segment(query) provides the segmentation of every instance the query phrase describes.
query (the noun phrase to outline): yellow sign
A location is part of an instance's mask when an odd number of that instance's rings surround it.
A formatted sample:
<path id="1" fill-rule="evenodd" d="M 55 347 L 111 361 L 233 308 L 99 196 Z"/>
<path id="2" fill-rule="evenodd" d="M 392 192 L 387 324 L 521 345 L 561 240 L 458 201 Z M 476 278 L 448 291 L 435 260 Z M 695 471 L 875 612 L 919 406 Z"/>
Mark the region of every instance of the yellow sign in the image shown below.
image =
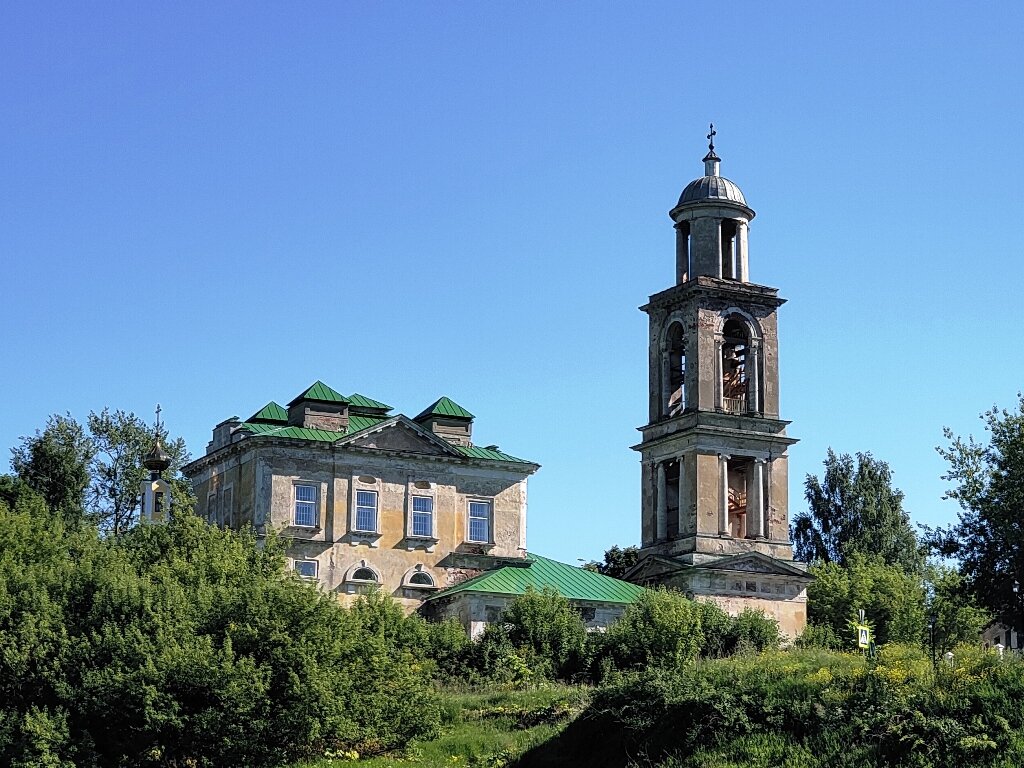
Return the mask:
<path id="1" fill-rule="evenodd" d="M 870 629 L 867 625 L 858 625 L 856 627 L 858 639 L 858 648 L 867 649 L 870 644 Z"/>

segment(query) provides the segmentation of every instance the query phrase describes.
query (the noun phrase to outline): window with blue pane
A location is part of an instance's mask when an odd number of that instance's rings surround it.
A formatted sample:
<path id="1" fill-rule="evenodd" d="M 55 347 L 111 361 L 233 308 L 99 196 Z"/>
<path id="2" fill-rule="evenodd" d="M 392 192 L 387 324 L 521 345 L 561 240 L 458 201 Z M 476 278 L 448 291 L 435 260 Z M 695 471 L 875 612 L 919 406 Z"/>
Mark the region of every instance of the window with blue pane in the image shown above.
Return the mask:
<path id="1" fill-rule="evenodd" d="M 356 494 L 356 530 L 368 532 L 376 532 L 377 528 L 377 509 L 378 495 L 376 491 L 367 491 L 359 490 Z"/>
<path id="2" fill-rule="evenodd" d="M 473 542 L 490 543 L 490 528 L 491 506 L 490 502 L 476 501 L 469 501 L 469 540 Z"/>
<path id="3" fill-rule="evenodd" d="M 412 496 L 412 510 L 413 514 L 412 525 L 412 532 L 413 536 L 430 537 L 433 535 L 433 498 L 426 496 Z"/>
<path id="4" fill-rule="evenodd" d="M 317 488 L 312 485 L 294 485 L 294 525 L 305 527 L 315 527 L 317 520 Z"/>

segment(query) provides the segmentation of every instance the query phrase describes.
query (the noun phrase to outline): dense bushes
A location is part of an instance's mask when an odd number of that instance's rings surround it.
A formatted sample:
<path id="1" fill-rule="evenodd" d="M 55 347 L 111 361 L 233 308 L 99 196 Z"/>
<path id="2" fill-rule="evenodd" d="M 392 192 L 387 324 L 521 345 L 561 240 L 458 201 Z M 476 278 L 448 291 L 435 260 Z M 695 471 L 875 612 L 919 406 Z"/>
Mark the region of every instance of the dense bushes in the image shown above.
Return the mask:
<path id="1" fill-rule="evenodd" d="M 276 765 L 290 759 L 344 748 L 384 750 L 431 732 L 439 720 L 427 664 L 407 622 L 393 605 L 344 610 L 335 600 L 282 571 L 282 558 L 272 542 L 261 548 L 252 536 L 221 532 L 186 514 L 166 526 L 142 526 L 115 540 L 102 540 L 90 526 L 67 529 L 37 496 L 26 493 L 19 496 L 14 511 L 0 501 L 0 764 L 16 766 L 199 765 Z"/>
<path id="2" fill-rule="evenodd" d="M 1024 663 L 963 646 L 956 648 L 954 666 L 942 664 L 934 672 L 928 657 L 917 647 L 891 646 L 882 650 L 876 663 L 857 655 L 808 650 L 736 656 L 666 669 L 654 668 L 625 675 L 596 691 L 590 709 L 555 740 L 525 757 L 518 765 L 558 765 L 570 756 L 576 763 L 597 766 L 627 766 L 631 755 L 645 755 L 645 764 L 686 768 L 772 767 L 782 765 L 798 768 L 859 768 L 863 766 L 992 768 L 1024 764 L 1024 712 L 1019 703 L 1024 692 Z"/>

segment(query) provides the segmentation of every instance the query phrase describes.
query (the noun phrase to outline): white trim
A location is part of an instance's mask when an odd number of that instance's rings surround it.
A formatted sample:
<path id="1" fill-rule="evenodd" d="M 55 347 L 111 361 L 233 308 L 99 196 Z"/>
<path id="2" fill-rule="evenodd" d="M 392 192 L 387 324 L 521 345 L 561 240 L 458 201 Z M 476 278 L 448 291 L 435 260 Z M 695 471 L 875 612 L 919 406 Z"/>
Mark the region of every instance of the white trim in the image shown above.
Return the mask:
<path id="1" fill-rule="evenodd" d="M 310 580 L 318 580 L 319 576 L 319 563 L 317 559 L 299 558 L 292 558 L 292 569 L 300 578 Z M 300 564 L 309 564 L 313 563 L 313 575 L 308 575 L 303 573 L 296 567 Z"/>
<path id="2" fill-rule="evenodd" d="M 494 544 L 494 502 L 493 498 L 478 497 L 467 497 L 466 501 L 465 536 L 466 543 L 481 544 Z M 474 519 L 482 519 L 472 517 L 470 513 L 472 504 L 485 504 L 488 506 L 487 525 L 487 540 L 471 539 L 471 532 L 472 528 L 471 521 Z"/>
<path id="3" fill-rule="evenodd" d="M 321 484 L 313 481 L 293 479 L 291 484 L 292 488 L 291 498 L 290 521 L 290 526 L 300 528 L 311 530 L 316 530 L 320 528 L 320 516 Z M 298 522 L 297 507 L 299 503 L 307 504 L 312 503 L 314 515 L 312 525 L 304 524 Z M 313 489 L 314 497 L 312 501 L 308 500 L 300 500 L 297 496 L 297 489 L 300 487 L 308 487 Z"/>
<path id="4" fill-rule="evenodd" d="M 380 534 L 382 512 L 381 508 L 382 490 L 382 482 L 380 478 L 369 475 L 352 474 L 351 478 L 350 489 L 349 523 L 348 528 L 349 533 L 357 536 L 376 535 Z M 373 492 L 376 496 L 376 504 L 374 526 L 372 530 L 361 529 L 358 525 L 357 504 L 359 490 Z M 364 477 L 372 478 L 372 482 L 365 482 Z"/>

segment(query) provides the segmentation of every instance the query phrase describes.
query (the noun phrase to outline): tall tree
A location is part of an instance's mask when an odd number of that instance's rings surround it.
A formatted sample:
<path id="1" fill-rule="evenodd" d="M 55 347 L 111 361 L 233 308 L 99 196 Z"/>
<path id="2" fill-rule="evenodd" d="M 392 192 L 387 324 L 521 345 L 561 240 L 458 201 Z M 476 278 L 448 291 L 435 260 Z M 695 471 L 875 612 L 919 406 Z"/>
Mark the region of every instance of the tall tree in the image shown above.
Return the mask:
<path id="1" fill-rule="evenodd" d="M 87 420 L 88 430 L 95 447 L 95 453 L 90 464 L 91 480 L 88 496 L 88 506 L 102 529 L 117 535 L 134 524 L 138 518 L 141 502 L 140 487 L 148 472 L 141 463 L 153 445 L 155 431 L 134 413 L 105 408 L 98 413 L 91 412 Z M 190 459 L 183 438 L 169 439 L 167 430 L 161 426 L 159 436 L 165 450 L 172 460 L 167 474 L 176 496 L 188 495 L 188 483 L 179 477 L 180 467 Z"/>
<path id="2" fill-rule="evenodd" d="M 94 443 L 83 427 L 69 415 L 54 414 L 49 417 L 43 430 L 37 430 L 35 435 L 22 437 L 19 445 L 12 449 L 11 465 L 18 478 L 42 496 L 49 508 L 70 521 L 80 519 L 85 511 L 86 491 L 90 483 L 89 469 L 96 450 Z"/>
<path id="3" fill-rule="evenodd" d="M 611 577 L 622 579 L 626 572 L 636 564 L 639 558 L 639 550 L 637 546 L 633 545 L 622 548 L 614 544 L 610 549 L 605 552 L 603 562 L 591 561 L 584 564 L 582 568 Z"/>
<path id="4" fill-rule="evenodd" d="M 884 563 L 898 566 L 909 573 L 918 573 L 925 563 L 907 513 L 902 509 L 903 493 L 892 486 L 890 470 L 886 462 L 873 458 L 870 453 L 856 453 L 856 461 L 848 454 L 837 455 L 830 447 L 824 465 L 825 469 L 822 481 L 815 475 L 806 475 L 805 496 L 809 509 L 795 516 L 792 527 L 796 558 L 808 562 L 847 564 L 854 553 L 880 558 Z"/>
<path id="5" fill-rule="evenodd" d="M 948 444 L 936 449 L 948 463 L 949 470 L 942 478 L 953 484 L 944 497 L 956 500 L 961 508 L 958 521 L 954 526 L 930 530 L 928 540 L 933 549 L 943 555 L 956 558 L 966 585 L 982 605 L 1020 630 L 1024 604 L 1024 458 L 1024 395 L 1019 394 L 1016 411 L 994 408 L 980 414 L 990 438 L 987 442 L 956 436 L 947 428 L 943 431 Z"/>

